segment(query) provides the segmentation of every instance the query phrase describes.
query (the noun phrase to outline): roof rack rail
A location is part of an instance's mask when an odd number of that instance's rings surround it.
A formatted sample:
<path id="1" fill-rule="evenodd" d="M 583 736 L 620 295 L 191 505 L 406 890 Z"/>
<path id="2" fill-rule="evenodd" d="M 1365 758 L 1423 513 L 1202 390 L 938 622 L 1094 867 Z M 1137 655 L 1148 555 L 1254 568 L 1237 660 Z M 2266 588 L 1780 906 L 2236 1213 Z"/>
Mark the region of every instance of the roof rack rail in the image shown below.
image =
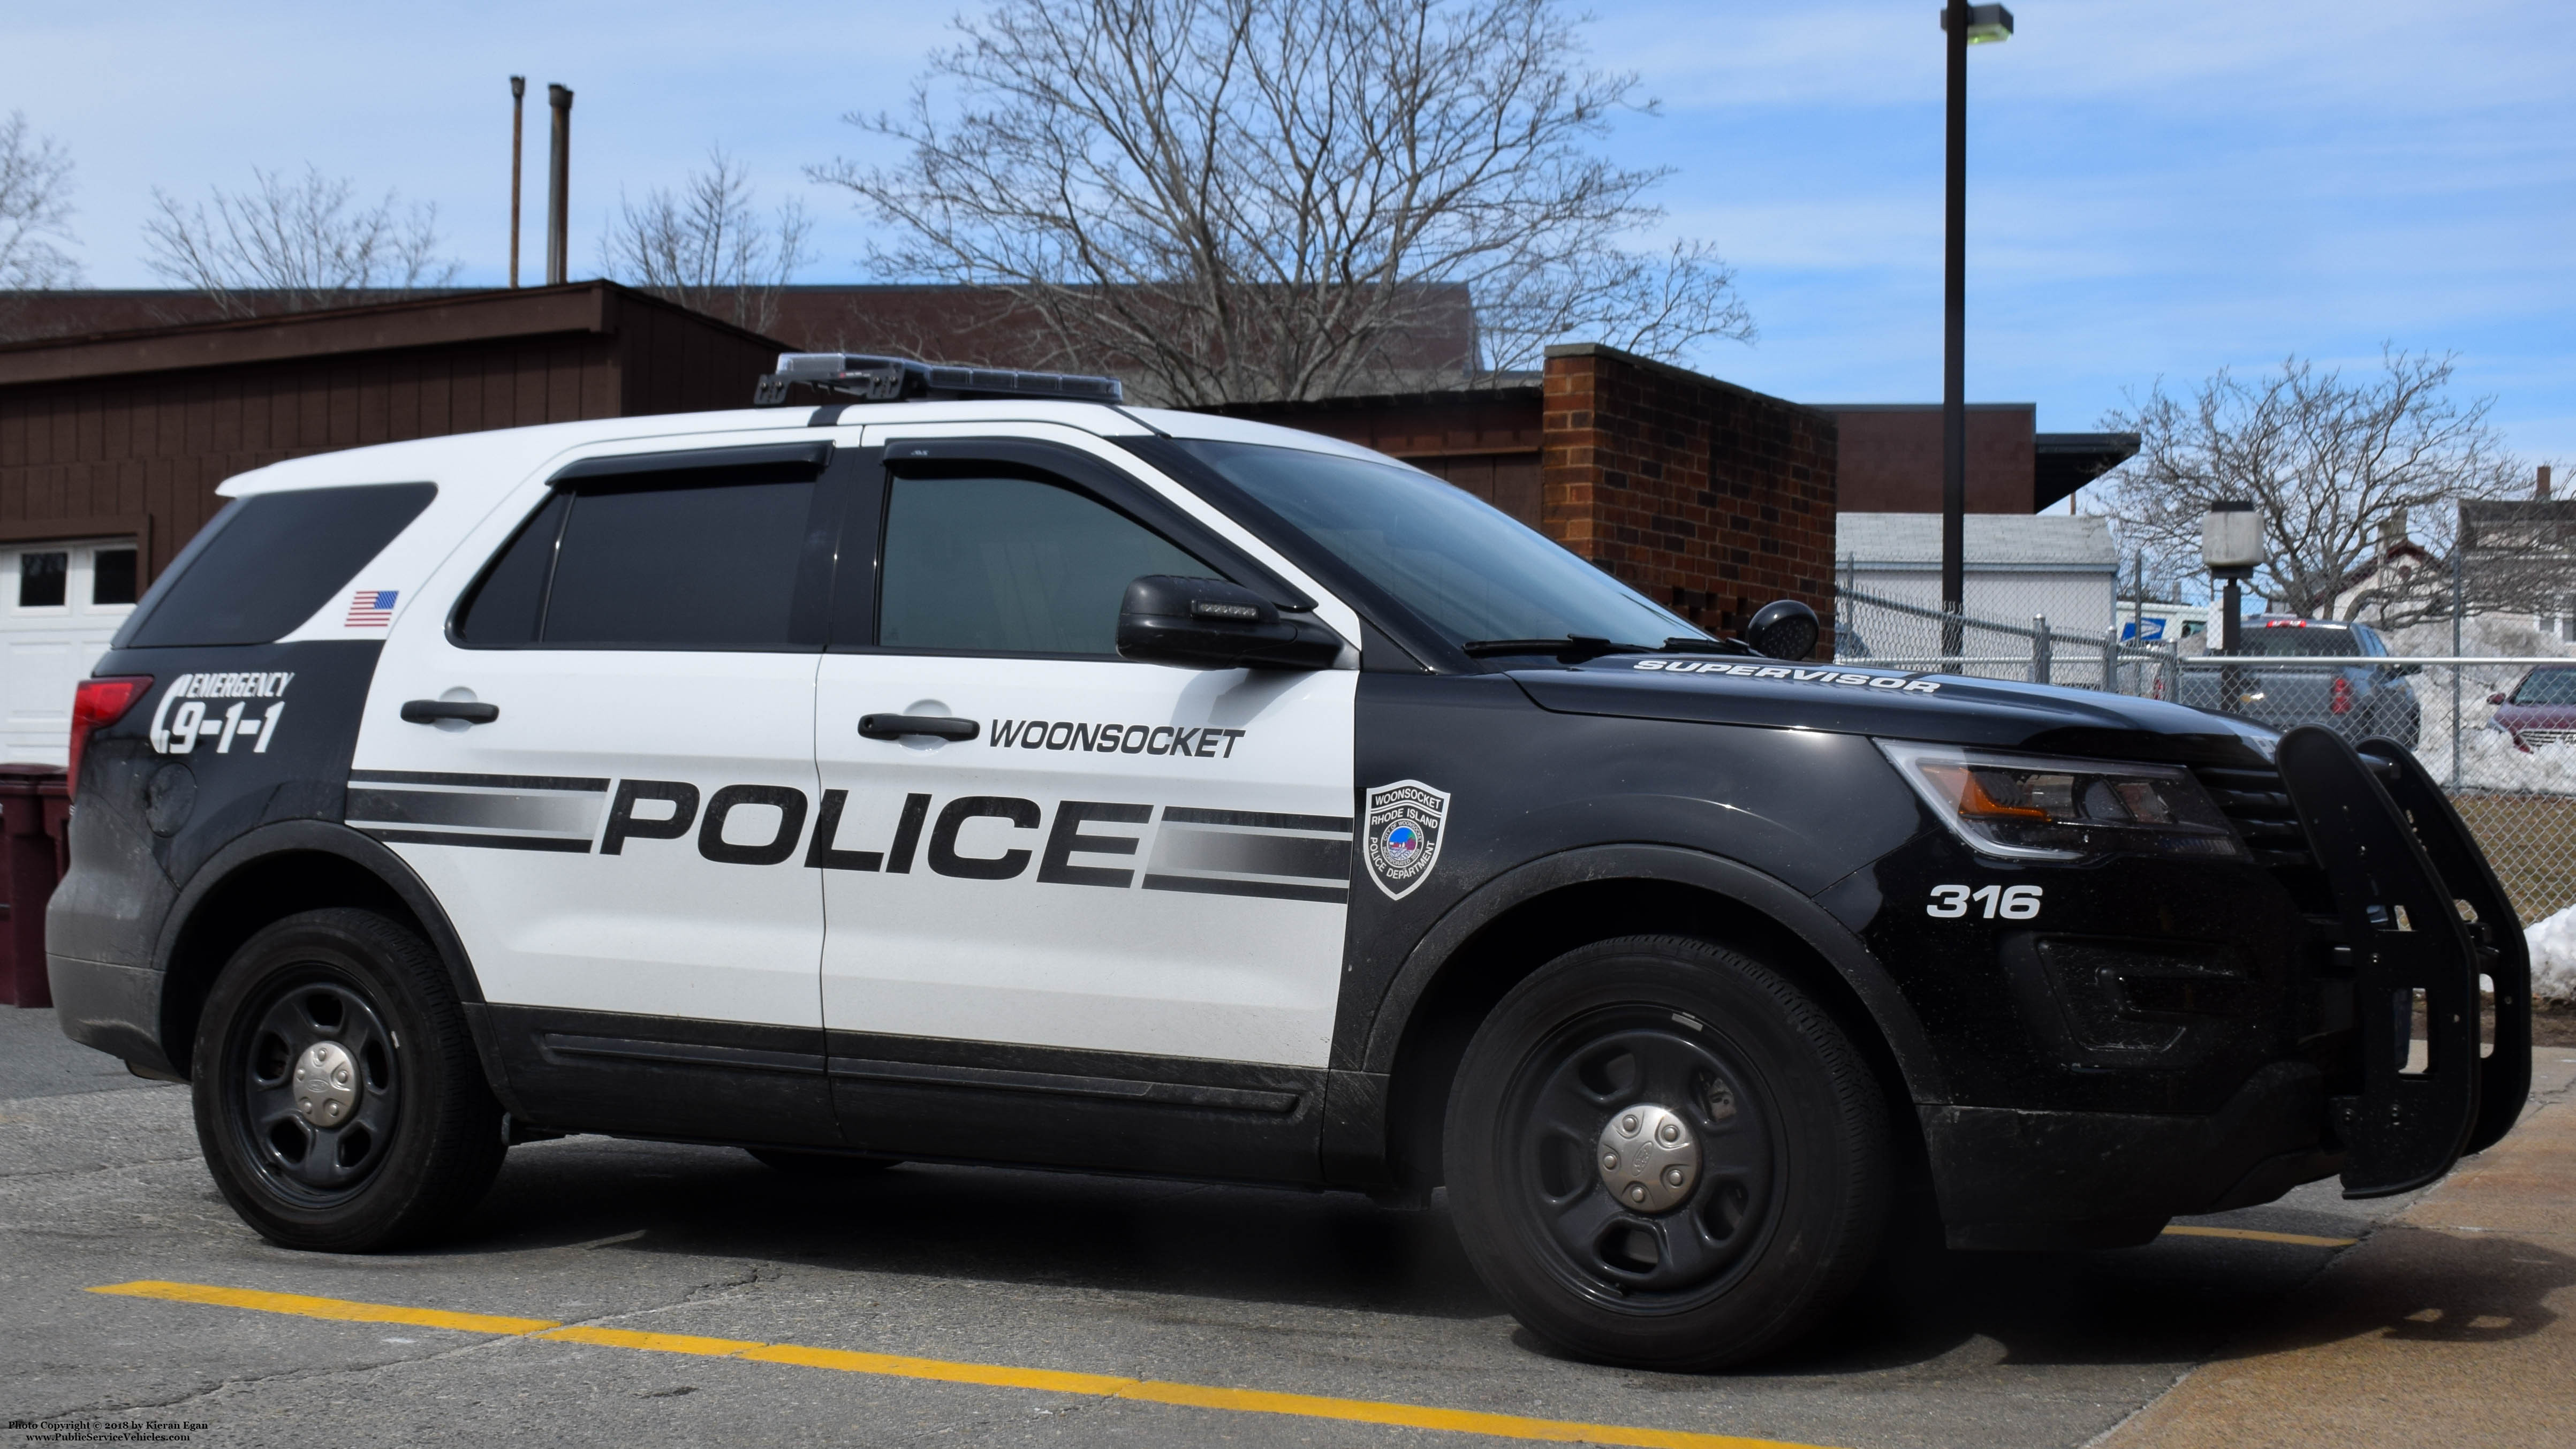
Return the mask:
<path id="1" fill-rule="evenodd" d="M 753 405 L 770 406 L 786 404 L 790 387 L 802 383 L 823 392 L 864 402 L 1006 398 L 1053 399 L 1115 404 L 1123 401 L 1123 387 L 1116 378 L 923 363 L 894 357 L 832 353 L 782 353 L 775 372 L 759 378 Z"/>

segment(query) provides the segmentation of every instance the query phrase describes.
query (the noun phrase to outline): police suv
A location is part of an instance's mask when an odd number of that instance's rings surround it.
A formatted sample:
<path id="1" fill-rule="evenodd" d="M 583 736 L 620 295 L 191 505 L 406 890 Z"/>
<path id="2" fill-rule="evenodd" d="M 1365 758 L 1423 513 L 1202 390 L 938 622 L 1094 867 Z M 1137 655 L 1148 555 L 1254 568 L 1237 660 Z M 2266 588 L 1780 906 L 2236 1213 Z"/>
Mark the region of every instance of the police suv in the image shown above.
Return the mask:
<path id="1" fill-rule="evenodd" d="M 578 1132 L 741 1146 L 780 1170 L 862 1172 L 911 1158 L 1350 1189 L 1416 1202 L 1441 1185 L 1472 1260 L 1525 1325 L 1569 1352 L 1636 1365 L 1706 1369 L 1786 1343 L 1836 1304 L 1892 1229 L 1937 1225 L 1953 1248 L 2113 1247 L 2334 1174 L 2357 1196 L 2426 1184 L 2513 1124 L 2529 1071 L 2522 934 L 2478 847 L 2406 750 L 2103 694 L 1813 661 L 1814 615 L 1775 604 L 1737 642 L 1711 637 L 1461 490 L 1357 446 L 1239 420 L 1122 406 L 1111 381 L 791 354 L 749 411 L 552 425 L 371 447 L 256 469 L 150 591 L 76 698 L 70 867 L 49 912 L 50 979 L 66 1032 L 151 1074 L 188 1080 L 211 1172 L 243 1219 L 281 1245 L 357 1252 L 432 1235 L 468 1212 L 514 1142 Z M 2480 1042 L 2480 976 L 2493 980 L 2496 1027 Z"/>

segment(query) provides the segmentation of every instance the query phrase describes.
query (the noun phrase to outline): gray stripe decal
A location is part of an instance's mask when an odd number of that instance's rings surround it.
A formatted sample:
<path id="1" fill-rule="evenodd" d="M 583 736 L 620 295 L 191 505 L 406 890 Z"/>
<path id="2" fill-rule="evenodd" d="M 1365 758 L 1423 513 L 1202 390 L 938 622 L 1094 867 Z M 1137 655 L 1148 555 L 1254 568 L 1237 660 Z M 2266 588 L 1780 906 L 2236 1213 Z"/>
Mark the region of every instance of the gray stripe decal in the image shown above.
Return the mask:
<path id="1" fill-rule="evenodd" d="M 1165 822 L 1185 824 L 1221 825 L 1276 830 L 1288 830 L 1349 835 L 1354 827 L 1352 818 L 1166 806 L 1161 815 Z"/>
<path id="2" fill-rule="evenodd" d="M 347 793 L 347 821 L 404 826 L 442 826 L 488 830 L 535 831 L 590 839 L 598 819 L 601 803 L 597 796 L 410 791 L 353 786 Z"/>
<path id="3" fill-rule="evenodd" d="M 1350 842 L 1299 836 L 1233 831 L 1167 827 L 1158 832 L 1155 842 L 1155 866 L 1185 873 L 1209 872 L 1344 881 L 1348 880 Z"/>
<path id="4" fill-rule="evenodd" d="M 1301 885 L 1216 877 L 1190 877 L 1149 874 L 1142 881 L 1143 889 L 1192 893 L 1295 900 L 1336 904 L 1347 903 L 1347 888 Z"/>
<path id="5" fill-rule="evenodd" d="M 505 790 L 536 790 L 606 793 L 611 781 L 605 778 L 501 775 L 493 774 L 351 769 L 348 778 L 351 783 L 363 783 L 474 787 Z"/>
<path id="6" fill-rule="evenodd" d="M 361 833 L 385 843 L 426 844 L 568 853 L 587 853 L 592 849 L 589 839 L 546 836 L 511 836 L 456 832 L 383 829 L 360 827 Z"/>

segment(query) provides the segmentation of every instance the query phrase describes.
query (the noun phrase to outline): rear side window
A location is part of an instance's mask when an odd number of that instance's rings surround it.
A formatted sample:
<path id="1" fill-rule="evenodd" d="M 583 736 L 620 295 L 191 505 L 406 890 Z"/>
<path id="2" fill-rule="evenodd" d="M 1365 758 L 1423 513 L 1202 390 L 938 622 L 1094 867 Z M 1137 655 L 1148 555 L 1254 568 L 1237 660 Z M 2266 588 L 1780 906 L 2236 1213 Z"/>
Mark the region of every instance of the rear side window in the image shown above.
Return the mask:
<path id="1" fill-rule="evenodd" d="M 1115 657 L 1117 617 L 1129 582 L 1145 574 L 1211 575 L 1210 568 L 1129 517 L 1068 487 L 1020 477 L 897 477 L 891 480 L 885 527 L 879 641 L 885 647 L 980 653 L 1031 653 Z"/>
<path id="2" fill-rule="evenodd" d="M 817 641 L 797 639 L 798 584 L 819 518 L 813 465 L 793 464 L 638 473 L 586 480 L 557 490 L 497 558 L 456 620 L 456 638 L 467 647 L 706 649 L 812 649 Z"/>
<path id="3" fill-rule="evenodd" d="M 191 544 L 116 638 L 115 647 L 197 647 L 270 643 L 297 627 L 350 585 L 354 575 L 418 516 L 435 496 L 435 485 L 427 482 L 301 490 L 261 495 L 231 503 Z"/>

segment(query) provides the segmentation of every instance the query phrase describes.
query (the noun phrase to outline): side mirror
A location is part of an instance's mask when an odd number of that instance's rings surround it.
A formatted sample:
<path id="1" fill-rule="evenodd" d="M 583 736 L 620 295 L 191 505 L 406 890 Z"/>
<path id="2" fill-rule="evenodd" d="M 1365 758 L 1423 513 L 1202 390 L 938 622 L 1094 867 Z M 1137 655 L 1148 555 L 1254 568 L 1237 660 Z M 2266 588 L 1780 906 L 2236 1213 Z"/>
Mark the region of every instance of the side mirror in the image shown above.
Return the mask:
<path id="1" fill-rule="evenodd" d="M 2408 677 L 2421 675 L 2424 667 L 2416 662 L 2394 666 L 2391 673 L 2397 677 Z"/>
<path id="2" fill-rule="evenodd" d="M 2487 702 L 2491 705 L 2503 705 L 2508 701 L 2505 693 L 2495 693 L 2488 696 Z"/>
<path id="3" fill-rule="evenodd" d="M 1115 638 L 1120 656 L 1137 661 L 1204 669 L 1255 668 L 1318 669 L 1330 666 L 1344 648 L 1342 639 L 1314 620 L 1283 618 L 1275 606 L 1255 592 L 1224 580 L 1153 574 L 1135 579 L 1125 592 Z"/>
<path id="4" fill-rule="evenodd" d="M 1774 600 L 1755 613 L 1743 632 L 1743 640 L 1761 655 L 1784 660 L 1805 660 L 1811 655 L 1821 634 L 1821 625 L 1817 615 L 1807 604 L 1793 600 Z"/>

